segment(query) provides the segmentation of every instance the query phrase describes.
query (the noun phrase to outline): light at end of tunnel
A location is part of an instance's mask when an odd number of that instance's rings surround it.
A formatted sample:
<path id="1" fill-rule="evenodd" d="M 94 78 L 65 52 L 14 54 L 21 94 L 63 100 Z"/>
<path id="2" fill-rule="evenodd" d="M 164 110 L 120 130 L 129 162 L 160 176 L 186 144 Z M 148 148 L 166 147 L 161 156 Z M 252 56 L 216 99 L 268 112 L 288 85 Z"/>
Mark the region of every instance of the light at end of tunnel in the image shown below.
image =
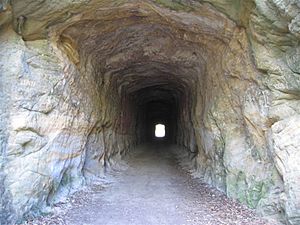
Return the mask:
<path id="1" fill-rule="evenodd" d="M 156 124 L 155 127 L 155 137 L 165 137 L 165 125 L 161 124 Z"/>

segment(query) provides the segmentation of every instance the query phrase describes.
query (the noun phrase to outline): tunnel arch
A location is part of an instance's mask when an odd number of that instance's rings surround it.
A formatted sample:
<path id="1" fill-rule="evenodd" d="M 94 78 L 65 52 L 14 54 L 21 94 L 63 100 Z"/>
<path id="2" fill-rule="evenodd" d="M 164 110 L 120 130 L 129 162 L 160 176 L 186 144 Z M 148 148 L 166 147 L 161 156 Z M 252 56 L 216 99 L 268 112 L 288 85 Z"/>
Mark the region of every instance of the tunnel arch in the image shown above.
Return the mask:
<path id="1" fill-rule="evenodd" d="M 225 28 L 224 24 L 220 24 L 216 27 L 209 27 L 212 25 L 203 19 L 211 20 L 224 19 L 223 15 L 219 14 L 207 7 L 208 13 L 204 15 L 202 10 L 197 10 L 194 15 L 196 19 L 189 16 L 189 13 L 183 13 L 179 16 L 172 11 L 168 10 L 169 16 L 163 17 L 161 13 L 162 9 L 140 3 L 139 7 L 129 4 L 115 9 L 109 12 L 95 12 L 93 19 L 89 19 L 89 14 L 82 13 L 80 19 L 72 22 L 68 26 L 56 28 L 61 32 L 56 34 L 59 46 L 68 56 L 80 70 L 86 70 L 85 59 L 89 59 L 89 65 L 93 64 L 94 71 L 87 73 L 95 73 L 93 76 L 96 81 L 97 85 L 108 83 L 107 93 L 112 97 L 111 102 L 116 102 L 116 105 L 130 101 L 137 102 L 147 102 L 146 98 L 138 95 L 138 89 L 142 89 L 147 87 L 155 89 L 159 85 L 168 87 L 170 95 L 176 95 L 176 104 L 172 103 L 173 107 L 179 107 L 175 113 L 178 123 L 186 123 L 187 127 L 192 127 L 193 110 L 188 114 L 189 108 L 199 108 L 202 104 L 194 105 L 198 103 L 195 95 L 203 89 L 201 79 L 205 79 L 206 69 L 205 57 L 216 57 L 216 52 L 222 45 L 226 46 L 232 35 L 235 25 L 228 20 Z M 192 141 L 194 133 L 193 129 L 186 128 L 182 134 L 173 134 L 171 139 L 175 142 L 197 151 L 196 142 Z M 188 28 L 185 23 L 192 20 L 193 25 Z M 180 27 L 175 27 L 173 22 L 180 23 Z M 205 30 L 214 30 L 215 34 L 210 33 Z M 123 128 L 127 127 L 124 123 L 119 121 Z M 112 16 L 117 12 L 121 15 L 116 17 Z M 130 119 L 133 124 L 132 119 L 126 117 L 125 121 Z M 178 124 L 173 125 L 175 131 Z M 128 95 L 128 100 L 123 100 Z M 119 120 L 125 119 L 121 116 Z M 136 139 L 136 143 L 141 142 Z M 150 98 L 158 98 L 154 96 Z"/>
<path id="2" fill-rule="evenodd" d="M 1 122 L 1 138 L 3 142 L 3 175 L 0 174 L 0 182 L 9 196 L 6 201 L 16 218 L 20 218 L 34 209 L 52 204 L 61 196 L 66 195 L 86 181 L 100 176 L 135 146 L 148 140 L 148 129 L 141 125 L 171 115 L 167 124 L 170 143 L 178 145 L 187 156 L 194 173 L 206 182 L 264 214 L 276 215 L 297 224 L 299 216 L 299 196 L 293 176 L 297 170 L 289 157 L 285 157 L 283 149 L 298 159 L 293 147 L 299 145 L 288 138 L 288 146 L 280 142 L 290 130 L 294 130 L 298 120 L 298 63 L 299 34 L 297 26 L 299 7 L 294 3 L 273 0 L 263 1 L 134 1 L 62 1 L 56 3 L 25 0 L 0 2 L 1 50 L 1 82 L 7 76 L 0 97 L 5 104 L 1 112 Z M 153 108 L 165 109 L 163 115 Z M 5 62 L 16 67 L 11 69 Z"/>
<path id="3" fill-rule="evenodd" d="M 118 150 L 110 152 L 106 160 L 116 154 L 127 151 L 133 146 L 151 140 L 152 132 L 141 125 L 146 119 L 140 116 L 145 110 L 140 107 L 149 108 L 149 102 L 164 102 L 169 111 L 174 110 L 172 121 L 168 124 L 174 132 L 170 136 L 170 141 L 181 146 L 189 152 L 192 163 L 205 179 L 221 190 L 231 193 L 235 196 L 239 191 L 239 187 L 229 183 L 228 168 L 223 160 L 226 149 L 235 142 L 244 143 L 248 135 L 248 128 L 244 129 L 242 102 L 240 94 L 252 88 L 256 90 L 260 90 L 260 84 L 250 80 L 257 79 L 256 71 L 249 53 L 249 44 L 245 30 L 207 5 L 203 5 L 193 12 L 178 12 L 146 4 L 141 3 L 137 5 L 126 4 L 117 7 L 107 12 L 89 10 L 89 14 L 85 13 L 67 23 L 53 27 L 53 37 L 57 45 L 73 64 L 80 74 L 91 80 L 100 97 L 103 110 L 102 119 L 107 123 L 112 136 L 118 136 L 108 149 L 118 146 Z M 237 133 L 236 137 L 226 141 L 227 133 Z M 251 157 L 251 163 L 258 165 L 255 157 Z M 93 161 L 88 151 L 86 161 Z M 250 170 L 247 176 L 251 177 L 254 171 Z M 90 12 L 95 13 L 91 19 Z M 267 155 L 264 159 L 269 162 Z M 249 148 L 246 143 L 245 149 Z"/>

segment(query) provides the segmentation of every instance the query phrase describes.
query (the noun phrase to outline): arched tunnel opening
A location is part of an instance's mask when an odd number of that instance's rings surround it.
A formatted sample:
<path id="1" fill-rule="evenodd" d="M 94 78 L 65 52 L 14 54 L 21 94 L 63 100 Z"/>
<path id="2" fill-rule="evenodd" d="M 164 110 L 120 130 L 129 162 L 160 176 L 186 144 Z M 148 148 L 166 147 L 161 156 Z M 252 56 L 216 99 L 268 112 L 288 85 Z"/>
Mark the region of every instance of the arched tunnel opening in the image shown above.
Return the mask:
<path id="1" fill-rule="evenodd" d="M 138 105 L 138 127 L 137 131 L 141 136 L 140 140 L 147 143 L 162 140 L 169 143 L 175 142 L 176 130 L 176 124 L 178 108 L 175 103 L 171 92 L 166 90 L 160 86 L 154 86 L 150 87 L 145 90 L 141 90 L 144 94 L 150 96 L 146 99 L 142 99 L 140 96 L 137 103 Z M 160 126 L 164 124 L 164 129 L 160 131 Z M 160 134 L 159 131 L 161 132 L 165 131 L 165 133 Z M 141 96 L 140 93 L 135 93 Z M 159 137 L 164 138 L 159 140 Z"/>
<path id="2" fill-rule="evenodd" d="M 196 119 L 195 108 L 201 106 L 199 94 L 204 83 L 200 82 L 201 78 L 206 79 L 206 64 L 202 54 L 214 54 L 214 51 L 206 48 L 206 43 L 203 45 L 191 40 L 185 40 L 186 31 L 181 31 L 164 22 L 162 24 L 155 21 L 159 15 L 151 10 L 147 11 L 151 15 L 142 16 L 145 12 L 139 10 L 128 13 L 126 9 L 121 9 L 125 14 L 120 18 L 114 18 L 108 23 L 100 23 L 104 18 L 97 20 L 80 20 L 61 30 L 57 38 L 58 47 L 74 66 L 70 72 L 69 76 L 84 76 L 86 80 L 84 85 L 89 87 L 88 91 L 84 92 L 92 107 L 98 106 L 98 102 L 92 103 L 98 98 L 101 105 L 99 115 L 109 130 L 121 138 L 106 140 L 112 145 L 116 144 L 122 148 L 124 152 L 136 145 L 160 141 L 163 145 L 172 144 L 184 146 L 196 154 L 197 146 L 194 134 L 194 125 L 201 122 L 201 118 Z M 165 136 L 162 140 L 155 137 L 155 126 L 158 122 L 165 125 Z M 155 18 L 154 22 L 148 23 L 147 18 Z M 78 79 L 78 86 L 83 86 Z M 74 70 L 78 73 L 74 75 Z"/>
<path id="3" fill-rule="evenodd" d="M 63 64 L 64 79 L 54 90 L 61 88 L 66 90 L 62 107 L 66 112 L 66 117 L 74 118 L 76 122 L 72 129 L 68 128 L 62 132 L 66 136 L 74 137 L 74 142 L 78 143 L 78 136 L 84 144 L 84 154 L 82 169 L 84 177 L 88 179 L 95 176 L 101 176 L 107 167 L 113 166 L 119 157 L 133 150 L 137 145 L 156 143 L 167 146 L 173 144 L 181 147 L 189 156 L 189 164 L 211 184 L 224 191 L 230 190 L 234 198 L 239 188 L 225 175 L 230 173 L 224 162 L 225 148 L 235 148 L 236 142 L 244 146 L 242 110 L 239 105 L 241 101 L 239 94 L 250 87 L 257 88 L 257 84 L 249 82 L 255 71 L 252 65 L 250 55 L 246 50 L 249 46 L 245 31 L 223 15 L 207 5 L 202 6 L 194 12 L 178 12 L 152 5 L 140 3 L 138 8 L 135 4 L 127 4 L 111 9 L 87 11 L 67 23 L 58 24 L 48 34 Z M 61 166 L 60 180 L 74 179 L 72 172 L 76 162 L 70 162 L 70 172 L 65 167 L 65 163 L 58 158 L 56 164 Z M 50 204 L 55 201 L 67 186 L 62 181 L 53 186 L 47 200 Z M 166 134 L 165 139 L 156 139 L 154 130 L 156 124 L 165 124 Z M 71 144 L 58 144 L 65 147 Z M 67 147 L 64 151 L 68 152 L 71 148 Z M 70 102 L 70 106 L 65 106 L 66 102 Z M 237 133 L 234 137 L 229 133 Z M 68 121 L 64 116 L 61 120 Z M 254 165 L 256 159 L 252 158 Z"/>
<path id="4" fill-rule="evenodd" d="M 298 184 L 293 177 L 300 178 L 293 160 L 299 158 L 295 150 L 298 145 L 299 115 L 299 56 L 298 5 L 285 1 L 212 1 L 168 1 L 97 1 L 62 1 L 58 4 L 48 1 L 0 1 L 0 99 L 4 106 L 0 108 L 0 137 L 1 151 L 0 170 L 0 193 L 3 197 L 4 220 L 19 221 L 27 215 L 53 204 L 84 185 L 104 175 L 108 168 L 112 168 L 138 146 L 146 145 L 175 146 L 188 160 L 187 164 L 192 174 L 235 199 L 265 215 L 294 224 L 299 224 L 299 198 Z M 163 129 L 161 134 L 156 133 L 157 124 Z"/>
<path id="5" fill-rule="evenodd" d="M 144 79 L 134 88 L 133 92 L 129 93 L 128 97 L 132 102 L 133 108 L 136 112 L 131 114 L 137 116 L 131 119 L 136 123 L 135 128 L 135 135 L 139 144 L 158 142 L 166 144 L 177 144 L 177 131 L 180 124 L 180 114 L 185 106 L 186 108 L 184 95 L 189 96 L 188 91 L 181 85 L 172 81 L 164 81 L 164 75 L 159 74 L 159 78 L 152 80 Z M 163 132 L 162 136 L 156 134 L 157 127 Z"/>
<path id="6" fill-rule="evenodd" d="M 182 124 L 191 124 L 191 115 L 190 109 L 193 107 L 192 90 L 195 86 L 195 81 L 185 80 L 181 78 L 186 76 L 180 73 L 180 68 L 177 67 L 174 73 L 172 66 L 166 64 L 156 65 L 152 65 L 151 61 L 137 66 L 129 64 L 127 69 L 119 71 L 116 80 L 116 90 L 118 90 L 118 97 L 120 100 L 120 114 L 118 118 L 120 133 L 131 133 L 135 141 L 135 145 L 156 143 L 160 143 L 165 145 L 180 144 L 180 139 L 183 134 L 179 132 L 185 126 Z M 157 138 L 155 134 L 155 129 L 157 124 L 163 124 L 165 127 L 165 135 L 161 138 Z M 133 75 L 123 78 L 124 74 L 128 73 L 128 69 Z M 148 63 L 151 65 L 146 65 Z"/>

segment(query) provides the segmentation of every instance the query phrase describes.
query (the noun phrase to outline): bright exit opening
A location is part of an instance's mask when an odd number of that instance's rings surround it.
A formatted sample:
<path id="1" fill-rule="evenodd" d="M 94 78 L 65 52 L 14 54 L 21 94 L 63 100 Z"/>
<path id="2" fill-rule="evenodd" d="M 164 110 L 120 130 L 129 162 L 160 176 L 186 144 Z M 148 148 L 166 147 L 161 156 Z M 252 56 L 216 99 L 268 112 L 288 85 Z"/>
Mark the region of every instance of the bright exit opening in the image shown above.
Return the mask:
<path id="1" fill-rule="evenodd" d="M 155 137 L 165 137 L 165 125 L 161 124 L 156 124 L 155 127 Z"/>

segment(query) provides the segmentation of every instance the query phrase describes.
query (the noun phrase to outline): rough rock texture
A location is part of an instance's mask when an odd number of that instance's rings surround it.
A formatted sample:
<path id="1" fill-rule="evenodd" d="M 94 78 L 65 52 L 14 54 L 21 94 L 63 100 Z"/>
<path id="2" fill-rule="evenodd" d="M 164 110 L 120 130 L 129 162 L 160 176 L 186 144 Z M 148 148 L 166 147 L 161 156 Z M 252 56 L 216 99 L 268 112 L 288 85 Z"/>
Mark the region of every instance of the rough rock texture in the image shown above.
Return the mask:
<path id="1" fill-rule="evenodd" d="M 1 204 L 0 221 L 4 224 L 21 220 L 27 216 L 38 213 L 88 180 L 102 175 L 106 167 L 118 160 L 120 156 L 136 144 L 151 140 L 153 123 L 164 122 L 167 126 L 167 136 L 169 141 L 186 147 L 198 175 L 214 186 L 265 215 L 274 217 L 288 224 L 300 224 L 300 175 L 299 156 L 300 67 L 300 2 L 296 0 L 236 0 L 178 1 L 164 0 L 148 1 L 62 0 L 58 1 L 2 0 L 0 4 L 0 154 L 0 190 Z"/>

